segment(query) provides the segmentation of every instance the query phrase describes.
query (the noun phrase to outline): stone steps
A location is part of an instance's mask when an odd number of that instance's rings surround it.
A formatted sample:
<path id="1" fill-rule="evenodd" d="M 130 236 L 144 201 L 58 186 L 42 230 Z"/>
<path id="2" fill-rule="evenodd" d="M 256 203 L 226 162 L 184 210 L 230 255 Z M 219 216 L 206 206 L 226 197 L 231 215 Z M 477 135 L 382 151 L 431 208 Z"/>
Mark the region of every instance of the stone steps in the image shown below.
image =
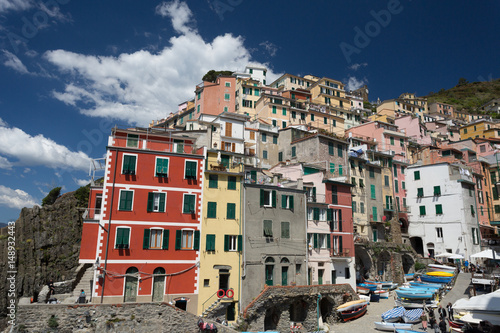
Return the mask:
<path id="1" fill-rule="evenodd" d="M 85 272 L 80 280 L 78 284 L 74 289 L 70 297 L 68 297 L 61 302 L 64 304 L 72 304 L 77 303 L 79 297 L 82 289 L 84 290 L 86 296 L 86 300 L 90 303 L 91 295 L 91 289 L 90 282 L 93 278 L 94 272 L 92 267 L 89 267 Z"/>

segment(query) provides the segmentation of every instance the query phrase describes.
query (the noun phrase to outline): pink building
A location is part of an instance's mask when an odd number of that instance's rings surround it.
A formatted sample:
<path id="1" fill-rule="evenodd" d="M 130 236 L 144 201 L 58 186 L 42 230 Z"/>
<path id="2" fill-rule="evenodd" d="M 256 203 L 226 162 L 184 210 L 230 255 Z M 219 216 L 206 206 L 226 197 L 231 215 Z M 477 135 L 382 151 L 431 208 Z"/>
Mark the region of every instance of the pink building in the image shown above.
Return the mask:
<path id="1" fill-rule="evenodd" d="M 404 130 L 405 134 L 411 139 L 412 139 L 421 145 L 430 145 L 432 141 L 430 136 L 427 132 L 427 128 L 421 123 L 420 118 L 411 115 L 407 115 L 395 119 L 395 125 L 399 127 L 399 129 Z"/>
<path id="2" fill-rule="evenodd" d="M 193 119 L 197 119 L 201 113 L 206 114 L 218 115 L 224 112 L 235 112 L 235 102 L 236 80 L 236 76 L 219 76 L 215 82 L 204 81 L 196 86 L 195 97 L 194 115 Z"/>

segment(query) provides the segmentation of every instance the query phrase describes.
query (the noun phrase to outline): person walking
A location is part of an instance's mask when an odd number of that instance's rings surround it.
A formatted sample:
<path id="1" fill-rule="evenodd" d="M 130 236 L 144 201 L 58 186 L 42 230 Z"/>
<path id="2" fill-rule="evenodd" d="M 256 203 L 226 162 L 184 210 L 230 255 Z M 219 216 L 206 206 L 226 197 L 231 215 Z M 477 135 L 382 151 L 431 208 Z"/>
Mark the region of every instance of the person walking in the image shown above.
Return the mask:
<path id="1" fill-rule="evenodd" d="M 468 260 L 465 260 L 464 264 L 465 268 L 465 272 L 468 273 L 469 271 L 468 266 L 469 268 L 469 264 Z"/>
<path id="2" fill-rule="evenodd" d="M 439 328 L 441 332 L 442 333 L 446 333 L 447 326 L 445 320 L 444 322 L 444 317 L 442 318 L 441 319 L 439 323 Z"/>
<path id="3" fill-rule="evenodd" d="M 446 309 L 441 306 L 443 305 L 439 305 L 438 314 L 439 312 L 440 320 L 442 319 L 445 319 L 447 316 Z"/>
<path id="4" fill-rule="evenodd" d="M 422 321 L 422 327 L 424 331 L 427 331 L 427 328 L 428 324 L 427 326 L 428 319 L 427 315 L 424 310 L 421 317 Z"/>
<path id="5" fill-rule="evenodd" d="M 446 307 L 446 308 L 448 312 L 448 319 L 451 321 L 453 321 L 453 308 L 451 302 L 449 302 Z"/>

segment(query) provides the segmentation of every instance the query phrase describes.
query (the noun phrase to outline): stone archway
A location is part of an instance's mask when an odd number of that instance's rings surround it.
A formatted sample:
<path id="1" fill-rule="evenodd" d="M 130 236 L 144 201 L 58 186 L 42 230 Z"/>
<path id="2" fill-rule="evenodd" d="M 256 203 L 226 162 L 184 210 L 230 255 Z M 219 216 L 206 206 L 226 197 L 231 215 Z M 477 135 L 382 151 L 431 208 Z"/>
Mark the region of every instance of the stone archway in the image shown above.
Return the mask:
<path id="1" fill-rule="evenodd" d="M 377 259 L 377 270 L 376 274 L 384 278 L 388 269 L 390 268 L 389 264 L 391 260 L 391 255 L 387 250 L 383 250 L 379 255 Z"/>
<path id="2" fill-rule="evenodd" d="M 424 256 L 424 249 L 423 242 L 421 237 L 411 237 L 410 239 L 411 245 L 416 252 L 421 255 Z"/>
<path id="3" fill-rule="evenodd" d="M 265 331 L 270 330 L 276 330 L 277 327 L 280 320 L 281 313 L 278 309 L 273 307 L 266 310 L 266 312 L 264 320 L 264 329 Z"/>
<path id="4" fill-rule="evenodd" d="M 369 273 L 373 266 L 371 258 L 367 251 L 365 247 L 361 246 L 355 246 L 355 252 L 356 274 L 356 279 L 358 283 L 363 278 L 367 278 L 369 277 Z"/>
<path id="5" fill-rule="evenodd" d="M 323 297 L 320 301 L 320 312 L 322 319 L 323 323 L 333 323 L 335 320 L 336 311 L 334 311 L 335 307 L 336 307 L 335 302 L 328 297 Z"/>
<path id="6" fill-rule="evenodd" d="M 402 265 L 404 273 L 405 274 L 407 274 L 411 272 L 413 267 L 414 267 L 415 262 L 412 256 L 411 256 L 407 254 L 403 254 L 402 257 Z"/>

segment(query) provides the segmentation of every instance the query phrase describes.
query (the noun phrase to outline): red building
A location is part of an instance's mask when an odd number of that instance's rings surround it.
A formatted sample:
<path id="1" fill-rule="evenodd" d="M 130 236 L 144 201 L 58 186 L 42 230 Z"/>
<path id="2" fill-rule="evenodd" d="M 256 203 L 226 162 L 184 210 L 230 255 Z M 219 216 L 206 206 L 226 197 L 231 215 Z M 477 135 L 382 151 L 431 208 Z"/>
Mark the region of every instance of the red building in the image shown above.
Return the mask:
<path id="1" fill-rule="evenodd" d="M 104 181 L 102 187 L 92 187 L 89 202 L 89 209 L 84 220 L 80 257 L 80 263 L 93 263 L 95 269 L 92 294 L 94 303 L 149 302 L 154 301 L 169 302 L 196 314 L 201 213 L 202 185 L 204 165 L 203 149 L 194 150 L 193 139 L 180 134 L 151 129 L 113 129 L 107 149 Z"/>

